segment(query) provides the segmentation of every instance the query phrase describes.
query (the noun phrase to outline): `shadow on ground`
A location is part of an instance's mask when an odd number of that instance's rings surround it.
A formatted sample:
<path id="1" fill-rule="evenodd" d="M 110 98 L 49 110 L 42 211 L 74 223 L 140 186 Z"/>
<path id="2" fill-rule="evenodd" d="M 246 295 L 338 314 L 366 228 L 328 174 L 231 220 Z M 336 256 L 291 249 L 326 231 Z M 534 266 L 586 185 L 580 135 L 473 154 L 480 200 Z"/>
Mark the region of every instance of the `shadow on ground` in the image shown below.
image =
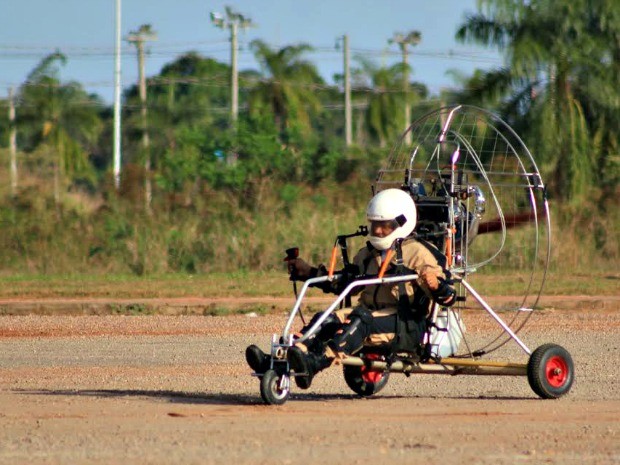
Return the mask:
<path id="1" fill-rule="evenodd" d="M 179 391 L 159 390 L 100 389 L 98 390 L 13 390 L 16 394 L 31 395 L 64 396 L 114 398 L 125 398 L 129 397 L 159 399 L 175 404 L 236 405 L 265 405 L 257 392 L 256 396 L 244 394 L 206 393 L 196 393 Z M 370 400 L 419 399 L 421 396 L 380 395 L 367 398 L 362 398 L 354 394 L 328 394 L 292 393 L 289 401 L 318 402 L 342 400 Z M 465 400 L 477 399 L 484 400 L 538 400 L 511 396 L 462 396 L 460 397 L 441 397 L 442 399 Z M 437 400 L 441 398 L 433 396 L 427 400 Z"/>

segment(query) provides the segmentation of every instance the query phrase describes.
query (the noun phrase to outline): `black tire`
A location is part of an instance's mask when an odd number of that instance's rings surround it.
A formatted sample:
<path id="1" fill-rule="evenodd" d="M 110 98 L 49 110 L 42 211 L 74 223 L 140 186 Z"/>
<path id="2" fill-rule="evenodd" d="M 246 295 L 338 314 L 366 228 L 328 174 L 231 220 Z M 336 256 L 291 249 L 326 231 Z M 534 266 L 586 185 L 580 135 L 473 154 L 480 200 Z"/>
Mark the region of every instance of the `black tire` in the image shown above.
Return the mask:
<path id="1" fill-rule="evenodd" d="M 527 367 L 527 374 L 529 383 L 534 392 L 543 399 L 554 399 L 562 396 L 569 392 L 574 380 L 574 366 L 573 361 L 568 351 L 559 345 L 553 344 L 546 344 L 539 347 L 531 354 Z"/>
<path id="2" fill-rule="evenodd" d="M 264 402 L 269 405 L 283 405 L 287 400 L 290 393 L 290 379 L 287 375 L 280 375 L 273 370 L 267 370 L 261 378 L 260 387 L 260 393 Z M 286 387 L 282 389 L 280 387 L 280 382 L 284 376 L 286 376 Z"/>
<path id="3" fill-rule="evenodd" d="M 366 367 L 345 365 L 343 368 L 344 377 L 345 381 L 351 390 L 362 397 L 368 397 L 378 393 L 385 387 L 389 379 L 389 371 L 378 371 L 370 370 Z"/>

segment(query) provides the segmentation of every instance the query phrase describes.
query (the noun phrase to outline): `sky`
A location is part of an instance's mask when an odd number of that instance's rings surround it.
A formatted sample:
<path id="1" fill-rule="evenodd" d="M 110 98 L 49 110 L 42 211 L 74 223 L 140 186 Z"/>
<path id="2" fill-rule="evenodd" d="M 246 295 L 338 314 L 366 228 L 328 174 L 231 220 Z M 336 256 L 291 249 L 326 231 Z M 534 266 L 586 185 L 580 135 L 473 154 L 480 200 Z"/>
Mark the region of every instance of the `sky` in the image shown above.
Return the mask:
<path id="1" fill-rule="evenodd" d="M 238 0 L 220 1 L 198 0 L 121 0 L 122 68 L 122 85 L 124 89 L 137 82 L 138 70 L 135 48 L 124 39 L 143 24 L 150 24 L 158 39 L 147 43 L 146 76 L 157 75 L 164 66 L 190 50 L 225 63 L 230 63 L 230 30 L 216 28 L 210 21 L 210 11 L 223 13 L 227 5 L 252 20 L 254 26 L 239 34 L 239 70 L 259 69 L 248 45 L 253 39 L 260 39 L 274 48 L 306 42 L 317 50 L 304 56 L 314 63 L 325 80 L 332 84 L 334 74 L 343 73 L 343 52 L 335 45 L 344 34 L 348 35 L 351 54 L 351 65 L 356 66 L 355 56 L 362 55 L 381 65 L 388 66 L 402 60 L 398 46 L 387 42 L 394 34 L 418 30 L 422 36 L 421 43 L 410 49 L 410 63 L 413 69 L 412 79 L 426 84 L 432 94 L 437 94 L 441 89 L 458 85 L 448 70 L 469 76 L 476 68 L 487 69 L 502 66 L 501 56 L 494 51 L 470 44 L 458 44 L 454 38 L 458 25 L 462 23 L 466 14 L 476 12 L 476 0 Z M 64 82 L 74 80 L 80 82 L 87 91 L 98 94 L 106 103 L 113 103 L 114 94 L 115 0 L 0 0 L 0 6 L 3 12 L 3 24 L 0 30 L 0 98 L 7 96 L 10 87 L 17 88 L 44 56 L 59 49 L 69 60 L 61 69 L 60 79 Z"/>

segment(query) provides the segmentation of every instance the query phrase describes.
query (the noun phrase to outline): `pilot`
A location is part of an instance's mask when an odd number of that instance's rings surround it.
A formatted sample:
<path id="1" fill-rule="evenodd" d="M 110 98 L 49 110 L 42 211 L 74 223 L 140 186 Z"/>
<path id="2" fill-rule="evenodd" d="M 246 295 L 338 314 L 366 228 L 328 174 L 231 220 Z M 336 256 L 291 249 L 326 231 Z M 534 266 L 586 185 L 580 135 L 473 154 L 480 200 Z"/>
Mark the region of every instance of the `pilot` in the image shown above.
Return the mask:
<path id="1" fill-rule="evenodd" d="M 309 387 L 315 374 L 342 358 L 355 354 L 365 346 L 383 346 L 395 342 L 399 333 L 399 307 L 405 300 L 407 311 L 416 325 L 413 337 L 419 348 L 431 299 L 443 306 L 453 305 L 457 294 L 448 283 L 444 271 L 430 245 L 421 243 L 411 236 L 416 224 L 416 208 L 412 197 L 405 191 L 393 188 L 380 191 L 372 198 L 367 207 L 366 214 L 369 225 L 369 241 L 353 258 L 354 274 L 347 270 L 344 280 L 327 281 L 316 285 L 326 292 L 340 293 L 348 283 L 346 276 L 358 275 L 376 276 L 387 259 L 387 275 L 394 273 L 397 267 L 396 241 L 400 239 L 405 274 L 418 273 L 418 279 L 401 284 L 393 283 L 375 284 L 356 289 L 360 294 L 359 301 L 354 307 L 341 309 L 334 312 L 324 321 L 314 335 L 288 349 L 287 356 L 290 367 L 297 373 L 305 374 L 294 378 L 298 386 L 305 389 Z M 289 269 L 292 278 L 304 281 L 313 277 L 327 275 L 325 266 L 312 267 L 301 258 L 289 260 Z M 246 362 L 256 373 L 263 373 L 269 368 L 270 357 L 254 344 L 246 348 Z M 317 313 L 297 336 L 303 336 L 323 313 Z M 427 304 L 420 306 L 420 296 L 426 299 Z M 406 298 L 398 299 L 404 289 Z"/>

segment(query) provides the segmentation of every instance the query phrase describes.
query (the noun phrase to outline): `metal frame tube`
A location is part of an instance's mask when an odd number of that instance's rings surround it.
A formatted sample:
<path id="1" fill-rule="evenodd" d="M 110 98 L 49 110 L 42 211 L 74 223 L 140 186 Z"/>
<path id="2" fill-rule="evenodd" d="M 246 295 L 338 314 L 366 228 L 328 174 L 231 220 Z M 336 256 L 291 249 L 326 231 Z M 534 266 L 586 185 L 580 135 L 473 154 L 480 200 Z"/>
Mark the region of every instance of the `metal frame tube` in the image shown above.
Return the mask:
<path id="1" fill-rule="evenodd" d="M 473 288 L 464 278 L 460 282 L 470 293 L 479 303 L 504 330 L 524 351 L 527 355 L 531 355 L 531 351 L 497 314 L 490 306 Z"/>
<path id="2" fill-rule="evenodd" d="M 360 279 L 349 284 L 340 294 L 337 298 L 322 314 L 306 333 L 297 341 L 303 342 L 316 333 L 319 327 L 327 318 L 351 292 L 354 288 L 363 286 L 379 284 L 394 283 L 408 281 L 412 281 L 418 279 L 418 274 L 411 274 L 407 275 L 397 276 L 382 278 L 378 278 Z M 302 287 L 282 334 L 283 339 L 286 340 L 289 336 L 289 332 L 295 316 L 299 310 L 302 300 L 310 285 L 313 284 L 330 280 L 329 276 L 321 276 L 323 277 L 312 278 L 306 281 Z M 332 279 L 338 279 L 342 275 L 334 275 Z"/>
<path id="3" fill-rule="evenodd" d="M 411 275 L 396 276 L 384 278 L 375 278 L 363 279 L 350 283 L 339 295 L 336 299 L 322 314 L 306 333 L 298 341 L 303 342 L 316 333 L 319 327 L 327 318 L 351 292 L 355 288 L 370 285 L 392 283 L 396 283 L 406 281 L 412 281 L 418 278 L 418 274 L 409 274 Z M 522 349 L 527 355 L 531 355 L 531 351 L 508 326 L 491 307 L 475 290 L 464 278 L 459 281 L 487 312 L 501 327 Z M 305 281 L 301 289 L 282 334 L 283 340 L 289 339 L 289 335 L 294 319 L 300 308 L 304 297 L 311 284 L 329 281 L 330 277 L 326 276 L 312 278 Z M 338 279 L 342 275 L 334 275 L 331 279 Z"/>
<path id="4" fill-rule="evenodd" d="M 349 366 L 365 366 L 372 370 L 394 372 L 398 373 L 433 374 L 442 374 L 457 375 L 461 374 L 474 375 L 489 375 L 522 376 L 527 375 L 527 364 L 522 364 L 506 362 L 490 361 L 483 361 L 468 359 L 444 358 L 437 362 L 431 361 L 427 363 L 411 363 L 399 360 L 391 364 L 383 361 L 365 361 L 358 357 L 348 357 L 341 360 L 341 364 Z"/>

